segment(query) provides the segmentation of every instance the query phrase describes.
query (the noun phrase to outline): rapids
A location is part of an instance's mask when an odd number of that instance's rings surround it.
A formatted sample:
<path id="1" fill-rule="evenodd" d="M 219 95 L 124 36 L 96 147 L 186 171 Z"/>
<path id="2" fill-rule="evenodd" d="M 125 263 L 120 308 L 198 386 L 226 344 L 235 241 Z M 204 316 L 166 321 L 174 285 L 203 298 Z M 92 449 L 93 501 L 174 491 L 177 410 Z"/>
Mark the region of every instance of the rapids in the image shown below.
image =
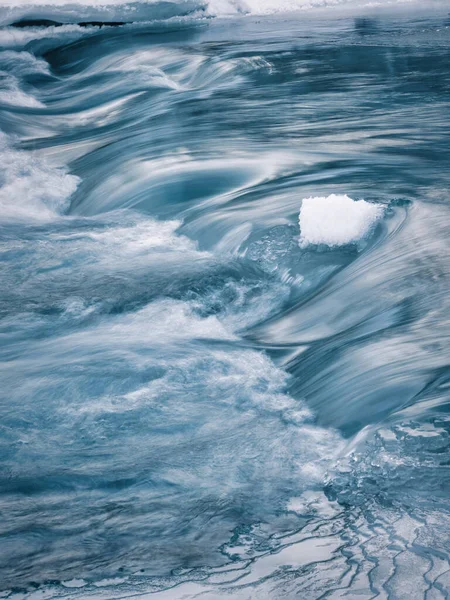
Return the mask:
<path id="1" fill-rule="evenodd" d="M 13 0 L 0 5 L 0 497 L 0 597 L 12 600 L 147 598 L 319 599 L 368 598 L 437 600 L 450 594 L 450 369 L 450 166 L 450 23 L 448 1 L 407 2 L 235 0 L 78 3 Z"/>

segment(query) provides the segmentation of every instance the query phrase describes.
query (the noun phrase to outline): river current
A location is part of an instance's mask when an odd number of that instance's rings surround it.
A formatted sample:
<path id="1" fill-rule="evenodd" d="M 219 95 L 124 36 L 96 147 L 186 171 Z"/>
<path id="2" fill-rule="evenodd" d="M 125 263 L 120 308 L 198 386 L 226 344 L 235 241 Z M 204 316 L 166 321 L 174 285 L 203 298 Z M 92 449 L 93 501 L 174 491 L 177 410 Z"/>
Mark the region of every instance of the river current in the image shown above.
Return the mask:
<path id="1" fill-rule="evenodd" d="M 10 0 L 0 5 L 0 597 L 12 600 L 89 599 L 341 599 L 436 600 L 450 596 L 450 2 L 214 1 L 69 3 Z"/>

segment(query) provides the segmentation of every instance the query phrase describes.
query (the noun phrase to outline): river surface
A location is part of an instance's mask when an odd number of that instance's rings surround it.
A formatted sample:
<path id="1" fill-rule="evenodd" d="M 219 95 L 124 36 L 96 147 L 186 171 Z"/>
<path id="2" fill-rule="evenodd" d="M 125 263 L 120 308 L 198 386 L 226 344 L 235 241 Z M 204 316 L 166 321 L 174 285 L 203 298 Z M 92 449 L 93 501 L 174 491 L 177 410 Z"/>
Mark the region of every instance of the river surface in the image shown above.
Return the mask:
<path id="1" fill-rule="evenodd" d="M 292 600 L 345 599 L 436 600 L 450 595 L 450 2 L 353 2 L 195 1 L 92 4 L 11 0 L 0 5 L 0 597 L 12 600 L 183 599 Z"/>

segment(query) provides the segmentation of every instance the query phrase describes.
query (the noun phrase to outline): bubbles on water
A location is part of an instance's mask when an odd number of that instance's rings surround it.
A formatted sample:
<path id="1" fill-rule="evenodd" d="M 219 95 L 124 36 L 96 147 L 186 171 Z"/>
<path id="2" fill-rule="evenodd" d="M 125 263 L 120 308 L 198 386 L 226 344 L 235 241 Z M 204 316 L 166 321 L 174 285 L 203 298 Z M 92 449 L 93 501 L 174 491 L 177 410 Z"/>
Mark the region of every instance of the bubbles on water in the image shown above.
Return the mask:
<path id="1" fill-rule="evenodd" d="M 5 222 L 17 221 L 26 222 L 40 221 L 44 222 L 55 219 L 68 208 L 70 196 L 75 192 L 79 182 L 79 178 L 68 173 L 68 169 L 53 166 L 49 161 L 40 157 L 37 153 L 15 150 L 6 134 L 0 134 L 0 153 L 1 157 L 0 174 L 0 180 L 2 184 L 0 191 L 0 221 Z"/>
<path id="2" fill-rule="evenodd" d="M 90 35 L 98 31 L 98 27 L 83 28 L 77 25 L 66 25 L 59 27 L 52 26 L 48 27 L 33 27 L 20 29 L 9 27 L 0 28 L 0 43 L 3 48 L 24 48 L 28 43 L 39 40 L 52 40 L 56 45 L 62 41 L 66 43 L 82 37 Z"/>
<path id="3" fill-rule="evenodd" d="M 237 598 L 313 597 L 402 589 L 412 599 L 411 580 L 427 561 L 414 552 L 414 542 L 431 545 L 445 556 L 445 519 L 435 510 L 447 492 L 444 470 L 448 435 L 445 420 L 385 426 L 345 464 L 332 468 L 344 442 L 334 428 L 395 411 L 443 407 L 444 382 L 420 396 L 391 384 L 413 379 L 421 391 L 431 369 L 442 367 L 446 357 L 445 211 L 404 216 L 376 220 L 380 233 L 368 246 L 341 244 L 343 239 L 358 240 L 371 218 L 360 221 L 354 207 L 381 208 L 363 201 L 340 204 L 339 218 L 324 228 L 331 206 L 297 226 L 299 197 L 342 190 L 351 184 L 376 188 L 385 204 L 390 196 L 389 126 L 396 144 L 395 178 L 418 147 L 407 145 L 398 121 L 411 117 L 383 110 L 383 131 L 377 113 L 362 131 L 342 109 L 337 119 L 330 97 L 353 115 L 365 110 L 358 87 L 358 61 L 349 61 L 349 48 L 298 48 L 299 38 L 283 53 L 253 28 L 253 40 L 213 43 L 193 35 L 162 46 L 152 29 L 115 30 L 110 37 L 96 28 L 95 48 L 81 43 L 47 53 L 52 67 L 26 53 L 3 55 L 6 74 L 17 76 L 20 90 L 33 93 L 21 77 L 36 76 L 36 100 L 47 105 L 8 110 L 8 127 L 27 133 L 27 148 L 37 145 L 42 152 L 22 151 L 6 138 L 5 187 L 15 211 L 23 204 L 48 218 L 12 218 L 0 244 L 10 267 L 1 277 L 3 406 L 1 454 L 5 505 L 4 580 L 26 585 L 31 580 L 58 579 L 71 586 L 82 582 L 80 598 L 109 594 L 116 584 L 120 597 L 163 590 L 160 597 L 227 594 Z M 89 29 L 60 27 L 0 31 L 1 36 L 42 49 L 39 39 L 51 35 L 56 46 Z M 79 181 L 62 166 L 69 155 L 74 172 L 83 177 L 67 217 L 67 196 Z M 330 244 L 320 253 L 315 242 L 300 248 L 298 236 L 309 233 Z M 373 164 L 380 156 L 383 186 L 375 186 Z M 34 122 L 52 138 L 31 139 Z M 425 501 L 410 474 L 433 495 Z M 38 590 L 37 595 L 61 594 L 61 586 Z M 434 555 L 433 578 L 443 575 Z M 314 140 L 318 154 L 301 150 Z M 378 389 L 380 402 L 370 402 L 370 391 Z M 414 533 L 425 512 L 426 528 Z M 322 485 L 327 470 L 329 485 L 325 498 Z M 16 196 L 9 180 L 20 183 Z"/>

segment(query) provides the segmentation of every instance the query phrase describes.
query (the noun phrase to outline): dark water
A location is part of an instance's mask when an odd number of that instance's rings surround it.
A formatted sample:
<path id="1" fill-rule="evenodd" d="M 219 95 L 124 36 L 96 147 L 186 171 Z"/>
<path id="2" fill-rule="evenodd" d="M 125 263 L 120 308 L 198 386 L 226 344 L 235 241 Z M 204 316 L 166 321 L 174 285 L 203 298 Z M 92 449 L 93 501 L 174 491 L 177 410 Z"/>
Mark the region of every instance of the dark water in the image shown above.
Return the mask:
<path id="1" fill-rule="evenodd" d="M 178 598 L 301 599 L 375 598 L 436 600 L 450 595 L 450 320 L 449 240 L 450 236 L 450 21 L 445 10 L 419 12 L 320 12 L 208 19 L 205 14 L 115 27 L 65 26 L 0 28 L 0 219 L 1 265 L 0 578 L 0 598 Z M 359 227 L 356 209 L 362 206 L 375 217 Z M 30 16 L 58 20 L 62 15 L 35 11 Z M 342 195 L 369 203 L 342 204 Z M 78 22 L 105 16 L 83 13 Z M 311 213 L 299 215 L 312 196 Z"/>

